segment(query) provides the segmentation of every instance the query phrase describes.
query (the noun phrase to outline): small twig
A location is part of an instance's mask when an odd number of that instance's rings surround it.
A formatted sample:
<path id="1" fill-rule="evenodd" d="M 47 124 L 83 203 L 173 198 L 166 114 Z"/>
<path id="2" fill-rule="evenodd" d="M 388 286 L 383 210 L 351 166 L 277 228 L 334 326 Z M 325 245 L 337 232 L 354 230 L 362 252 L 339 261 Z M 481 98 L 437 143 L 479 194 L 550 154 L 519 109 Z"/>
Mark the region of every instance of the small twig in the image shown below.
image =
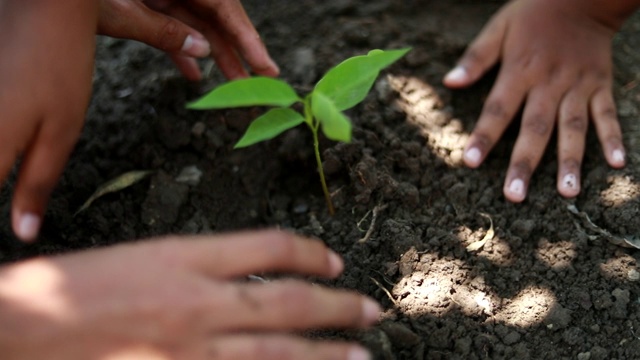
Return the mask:
<path id="1" fill-rule="evenodd" d="M 378 281 L 374 278 L 373 277 L 369 277 L 379 288 L 385 292 L 388 297 L 392 302 L 394 305 L 399 306 L 399 304 L 395 298 L 393 296 L 388 289 L 387 289 Z"/>
<path id="2" fill-rule="evenodd" d="M 384 205 L 378 205 L 373 209 L 372 214 L 372 218 L 371 223 L 364 237 L 359 240 L 358 243 L 364 243 L 368 241 L 372 235 L 374 230 L 375 226 L 379 213 L 386 209 L 389 206 L 386 204 Z"/>

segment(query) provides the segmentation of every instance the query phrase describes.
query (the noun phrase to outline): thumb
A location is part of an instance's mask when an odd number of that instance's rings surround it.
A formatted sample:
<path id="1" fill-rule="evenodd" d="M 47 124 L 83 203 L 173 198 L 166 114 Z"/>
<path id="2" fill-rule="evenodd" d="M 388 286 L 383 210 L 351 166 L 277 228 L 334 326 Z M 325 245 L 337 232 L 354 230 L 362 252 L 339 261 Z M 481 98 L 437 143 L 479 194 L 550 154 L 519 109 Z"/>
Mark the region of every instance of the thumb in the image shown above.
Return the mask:
<path id="1" fill-rule="evenodd" d="M 481 78 L 499 59 L 503 43 L 507 29 L 506 22 L 499 16 L 493 19 L 481 32 L 469 46 L 463 55 L 459 60 L 457 65 L 445 75 L 443 82 L 447 87 L 454 88 L 461 88 L 469 86 Z"/>
<path id="2" fill-rule="evenodd" d="M 100 4 L 100 12 L 98 26 L 98 34 L 139 41 L 171 54 L 200 58 L 210 55 L 210 45 L 203 35 L 175 18 L 165 15 L 149 8 L 139 1 L 125 0 L 102 0 Z"/>

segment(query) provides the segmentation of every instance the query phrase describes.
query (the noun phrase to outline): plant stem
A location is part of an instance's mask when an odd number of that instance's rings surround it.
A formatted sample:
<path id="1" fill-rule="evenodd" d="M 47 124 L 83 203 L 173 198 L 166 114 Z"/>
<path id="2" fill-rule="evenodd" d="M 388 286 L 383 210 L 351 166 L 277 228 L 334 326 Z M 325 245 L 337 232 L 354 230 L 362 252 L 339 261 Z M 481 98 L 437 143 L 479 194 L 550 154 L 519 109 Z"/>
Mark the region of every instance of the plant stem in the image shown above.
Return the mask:
<path id="1" fill-rule="evenodd" d="M 331 198 L 326 181 L 324 172 L 322 164 L 322 160 L 319 145 L 319 138 L 318 133 L 320 123 L 313 117 L 311 110 L 310 98 L 307 98 L 304 103 L 304 110 L 306 122 L 309 126 L 313 134 L 314 148 L 318 171 L 328 210 L 329 214 L 332 216 L 336 213 Z"/>
<path id="2" fill-rule="evenodd" d="M 319 148 L 318 130 L 313 131 L 314 145 L 314 149 L 319 173 L 322 187 L 327 205 L 329 213 L 332 217 L 335 213 L 335 210 L 331 198 L 326 182 Z"/>

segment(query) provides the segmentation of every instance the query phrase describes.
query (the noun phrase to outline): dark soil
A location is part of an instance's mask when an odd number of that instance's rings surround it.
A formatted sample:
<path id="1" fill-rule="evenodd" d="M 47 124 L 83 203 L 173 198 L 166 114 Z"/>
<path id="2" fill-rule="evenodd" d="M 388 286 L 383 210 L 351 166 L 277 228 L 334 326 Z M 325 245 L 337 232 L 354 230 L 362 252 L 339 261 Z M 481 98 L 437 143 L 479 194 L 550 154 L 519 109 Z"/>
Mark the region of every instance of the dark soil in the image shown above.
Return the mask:
<path id="1" fill-rule="evenodd" d="M 568 203 L 555 191 L 556 155 L 552 145 L 533 179 L 528 200 L 518 205 L 507 203 L 502 194 L 502 182 L 517 129 L 511 129 L 480 170 L 465 169 L 461 164 L 461 150 L 491 85 L 491 78 L 466 91 L 448 91 L 439 81 L 500 2 L 379 0 L 273 1 L 246 0 L 245 4 L 282 71 L 282 78 L 307 91 L 323 72 L 347 57 L 376 48 L 414 47 L 408 56 L 383 74 L 367 100 L 348 113 L 354 124 L 354 141 L 346 145 L 323 140 L 325 167 L 338 214 L 329 217 L 315 169 L 309 133 L 301 127 L 271 141 L 235 152 L 231 147 L 262 108 L 211 112 L 188 112 L 183 105 L 222 80 L 209 61 L 202 64 L 210 70 L 206 82 L 195 85 L 182 80 L 164 55 L 141 44 L 101 38 L 95 77 L 94 96 L 85 130 L 51 201 L 39 244 L 27 247 L 11 239 L 8 213 L 11 185 L 2 189 L 0 258 L 4 261 L 111 244 L 168 233 L 203 233 L 278 226 L 322 239 L 346 258 L 346 273 L 332 285 L 354 289 L 380 300 L 387 310 L 380 325 L 369 331 L 329 334 L 361 341 L 383 359 L 640 359 L 640 300 L 639 252 L 616 246 L 591 231 L 566 209 L 570 202 L 589 215 L 595 224 L 617 235 L 640 235 L 639 128 L 635 121 L 640 113 L 640 16 L 633 19 L 615 40 L 615 90 L 629 154 L 629 166 L 617 172 L 607 167 L 593 132 L 589 136 L 582 195 Z M 100 184 L 131 170 L 155 170 L 154 175 L 130 188 L 102 197 L 83 213 L 72 215 Z M 485 238 L 493 221 L 495 233 L 478 251 L 467 247 Z M 202 176 L 177 180 L 183 169 L 195 166 Z"/>

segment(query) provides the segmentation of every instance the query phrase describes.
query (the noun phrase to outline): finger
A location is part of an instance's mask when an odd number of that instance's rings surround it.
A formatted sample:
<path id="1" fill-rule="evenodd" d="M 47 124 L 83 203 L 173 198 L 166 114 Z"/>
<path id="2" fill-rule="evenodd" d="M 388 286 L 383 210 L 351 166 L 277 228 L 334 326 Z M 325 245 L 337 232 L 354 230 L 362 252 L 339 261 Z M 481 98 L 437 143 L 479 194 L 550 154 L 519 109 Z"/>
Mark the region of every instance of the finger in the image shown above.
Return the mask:
<path id="1" fill-rule="evenodd" d="M 0 108 L 2 109 L 2 120 L 0 120 L 0 144 L 2 144 L 3 149 L 0 153 L 0 188 L 11 171 L 18 158 L 24 150 L 19 144 L 25 144 L 24 140 L 29 138 L 29 132 L 33 129 L 16 129 L 13 125 L 17 123 L 16 119 L 25 123 L 33 123 L 27 120 L 31 114 L 26 114 L 12 113 L 10 107 L 0 104 Z M 20 130 L 28 130 L 25 132 L 19 133 Z"/>
<path id="2" fill-rule="evenodd" d="M 507 23 L 499 16 L 490 21 L 473 42 L 469 46 L 454 68 L 446 74 L 443 81 L 446 86 L 453 88 L 460 88 L 468 86 L 480 79 L 490 68 L 496 64 L 500 56 L 507 29 Z"/>
<path id="3" fill-rule="evenodd" d="M 266 76 L 277 76 L 279 73 L 279 69 L 269 55 L 267 50 L 259 35 L 241 4 L 239 0 L 198 0 L 193 2 L 195 10 L 209 15 L 209 19 L 217 24 L 217 28 L 225 35 L 221 37 L 228 39 L 232 46 L 246 61 L 254 73 Z"/>
<path id="4" fill-rule="evenodd" d="M 592 97 L 590 103 L 591 113 L 598 137 L 602 145 L 605 157 L 610 166 L 616 168 L 621 168 L 625 166 L 625 150 L 622 141 L 622 135 L 620 125 L 618 121 L 615 103 L 610 89 L 603 87 L 596 91 Z"/>
<path id="5" fill-rule="evenodd" d="M 240 56 L 230 42 L 229 42 L 217 31 L 211 28 L 208 28 L 203 32 L 212 45 L 211 57 L 212 57 L 224 76 L 228 79 L 231 80 L 248 77 L 249 75 Z"/>
<path id="6" fill-rule="evenodd" d="M 101 1 L 99 24 L 99 33 L 114 37 L 125 38 L 139 41 L 166 52 L 180 54 L 193 57 L 207 57 L 210 53 L 210 46 L 202 34 L 177 19 L 167 16 L 149 8 L 139 1 Z"/>
<path id="7" fill-rule="evenodd" d="M 23 157 L 14 194 L 12 206 L 12 227 L 17 237 L 24 241 L 34 241 L 38 234 L 49 197 L 58 180 L 67 160 L 80 133 L 82 121 L 81 115 L 75 115 L 80 117 L 80 121 L 53 121 L 43 122 L 31 145 L 26 151 Z"/>
<path id="8" fill-rule="evenodd" d="M 216 297 L 212 297 L 210 313 L 215 315 L 209 315 L 211 330 L 225 332 L 231 330 L 254 331 L 268 330 L 273 331 L 285 331 L 324 328 L 357 328 L 371 325 L 379 319 L 381 310 L 379 305 L 370 299 L 352 292 L 330 289 L 300 281 L 286 280 L 288 281 L 274 281 L 263 284 L 251 283 L 227 283 L 226 287 L 219 285 L 216 289 Z M 220 316 L 220 309 L 224 309 L 230 316 Z"/>
<path id="9" fill-rule="evenodd" d="M 13 76 L 19 77 L 20 71 L 12 71 L 8 75 L 6 71 L 0 73 L 0 77 L 6 80 L 3 87 L 0 90 L 0 143 L 2 147 L 2 151 L 0 151 L 0 187 L 13 168 L 15 163 L 25 150 L 26 146 L 33 137 L 37 130 L 37 122 L 36 107 L 29 102 L 25 103 L 23 93 L 14 90 L 19 83 L 19 79 L 12 79 Z"/>
<path id="10" fill-rule="evenodd" d="M 525 83 L 519 76 L 518 72 L 507 64 L 502 68 L 494 86 L 489 95 L 484 105 L 478 121 L 466 145 L 463 159 L 466 165 L 472 168 L 477 168 L 483 161 L 502 135 L 515 115 L 525 97 L 526 90 Z"/>
<path id="11" fill-rule="evenodd" d="M 343 360 L 367 360 L 372 358 L 369 352 L 360 346 L 353 344 L 324 341 L 320 342 L 292 336 L 280 335 L 227 335 L 217 336 L 207 344 L 204 358 L 219 359 L 252 359 L 275 360 L 295 360 L 299 359 L 312 360 L 324 360 L 328 359 Z"/>
<path id="12" fill-rule="evenodd" d="M 588 128 L 588 106 L 586 101 L 588 94 L 578 90 L 574 90 L 567 93 L 561 103 L 558 117 L 558 154 L 559 162 L 558 167 L 557 188 L 559 193 L 565 197 L 574 197 L 579 194 L 581 183 L 580 178 L 582 161 L 585 149 L 585 141 Z"/>
<path id="13" fill-rule="evenodd" d="M 161 10 L 169 16 L 185 23 L 199 30 L 207 40 L 210 45 L 210 55 L 214 60 L 226 78 L 231 79 L 244 78 L 250 76 L 245 68 L 242 60 L 233 46 L 214 25 L 214 22 L 208 23 L 195 16 L 187 9 L 181 6 L 165 7 Z M 181 60 L 178 67 L 191 73 L 191 65 L 187 65 Z M 185 65 L 185 69 L 180 67 Z M 186 66 L 190 67 L 187 70 Z"/>
<path id="14" fill-rule="evenodd" d="M 198 81 L 202 79 L 202 74 L 197 62 L 194 58 L 186 56 L 175 54 L 170 55 L 172 60 L 178 69 L 185 78 L 191 81 Z"/>
<path id="15" fill-rule="evenodd" d="M 340 274 L 344 267 L 342 260 L 336 253 L 327 248 L 325 244 L 317 240 L 304 239 L 288 232 L 275 230 L 267 230 L 218 236 L 214 241 L 209 237 L 201 237 L 191 243 L 186 243 L 182 240 L 167 241 L 165 251 L 183 265 L 217 278 L 228 278 L 266 271 L 285 271 L 330 277 L 334 277 Z"/>
<path id="16" fill-rule="evenodd" d="M 552 134 L 557 113 L 559 98 L 558 90 L 540 86 L 533 90 L 528 97 L 524 112 L 520 131 L 513 150 L 503 191 L 506 198 L 512 202 L 522 202 L 526 198 L 527 190 L 532 173 L 539 163 Z"/>

